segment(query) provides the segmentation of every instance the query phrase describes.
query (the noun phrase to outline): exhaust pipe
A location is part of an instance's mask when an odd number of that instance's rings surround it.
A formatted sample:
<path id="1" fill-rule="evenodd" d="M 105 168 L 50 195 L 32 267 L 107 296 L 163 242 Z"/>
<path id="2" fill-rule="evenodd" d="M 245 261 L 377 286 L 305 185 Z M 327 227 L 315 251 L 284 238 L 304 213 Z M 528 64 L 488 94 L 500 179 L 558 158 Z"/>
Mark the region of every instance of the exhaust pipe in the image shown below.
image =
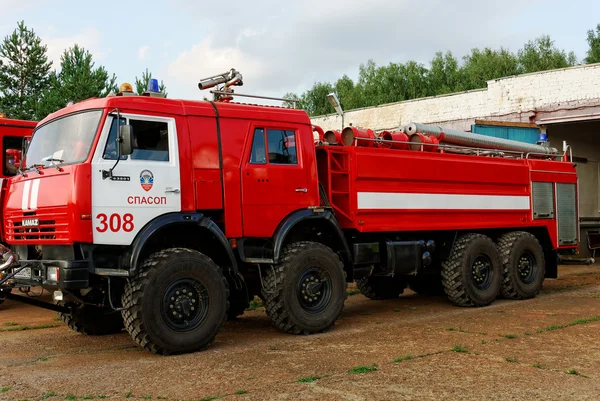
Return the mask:
<path id="1" fill-rule="evenodd" d="M 489 149 L 503 150 L 526 153 L 532 153 L 546 155 L 558 155 L 557 149 L 549 147 L 510 140 L 448 129 L 444 129 L 438 126 L 432 126 L 415 123 L 410 123 L 404 127 L 404 132 L 409 135 L 417 133 L 427 134 L 435 137 L 445 143 L 462 146 Z"/>

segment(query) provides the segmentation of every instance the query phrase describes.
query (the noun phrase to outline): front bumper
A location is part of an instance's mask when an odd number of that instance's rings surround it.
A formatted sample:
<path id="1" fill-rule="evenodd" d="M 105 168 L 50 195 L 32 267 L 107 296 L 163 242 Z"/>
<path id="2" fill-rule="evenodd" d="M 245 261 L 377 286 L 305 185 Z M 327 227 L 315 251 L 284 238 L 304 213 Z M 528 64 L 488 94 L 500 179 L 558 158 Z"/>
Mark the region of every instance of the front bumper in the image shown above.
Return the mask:
<path id="1" fill-rule="evenodd" d="M 3 273 L 10 275 L 20 268 L 23 268 L 5 284 L 14 287 L 33 287 L 37 286 L 52 287 L 68 290 L 75 290 L 89 287 L 90 268 L 88 260 L 72 260 L 68 261 L 62 260 L 21 260 L 12 264 L 10 268 L 4 271 Z M 58 281 L 50 280 L 48 276 L 48 269 L 58 267 Z"/>

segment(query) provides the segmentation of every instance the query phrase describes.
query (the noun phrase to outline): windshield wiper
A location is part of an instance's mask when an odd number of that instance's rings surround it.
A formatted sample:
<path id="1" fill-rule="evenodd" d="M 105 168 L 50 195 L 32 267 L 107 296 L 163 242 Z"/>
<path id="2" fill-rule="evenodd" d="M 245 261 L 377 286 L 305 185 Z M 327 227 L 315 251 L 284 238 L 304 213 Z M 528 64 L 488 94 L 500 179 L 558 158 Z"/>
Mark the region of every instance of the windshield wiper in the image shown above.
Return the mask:
<path id="1" fill-rule="evenodd" d="M 63 163 L 64 161 L 63 159 L 55 158 L 47 158 L 49 159 L 45 159 L 45 161 L 53 162 L 52 165 L 57 168 L 58 171 L 62 171 L 62 170 L 59 165 L 54 163 L 55 162 L 59 163 Z"/>

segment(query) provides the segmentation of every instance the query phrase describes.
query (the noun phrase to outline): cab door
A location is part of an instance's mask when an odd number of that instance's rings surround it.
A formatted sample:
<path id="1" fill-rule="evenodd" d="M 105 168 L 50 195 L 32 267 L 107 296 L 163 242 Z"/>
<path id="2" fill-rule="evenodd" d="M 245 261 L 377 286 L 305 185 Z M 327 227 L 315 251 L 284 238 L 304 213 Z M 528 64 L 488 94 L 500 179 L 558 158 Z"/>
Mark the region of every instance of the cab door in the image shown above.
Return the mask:
<path id="1" fill-rule="evenodd" d="M 271 237 L 280 222 L 289 214 L 296 210 L 308 208 L 310 200 L 306 173 L 303 164 L 299 133 L 297 129 L 286 127 L 262 126 L 252 126 L 245 157 L 242 163 L 242 208 L 243 232 L 245 237 Z"/>
<path id="2" fill-rule="evenodd" d="M 120 124 L 128 124 L 132 126 L 134 140 L 133 153 L 120 159 L 117 164 L 117 153 L 116 140 L 118 131 L 116 117 L 108 116 L 92 161 L 92 200 L 93 240 L 95 244 L 130 245 L 138 231 L 156 217 L 168 213 L 181 211 L 180 178 L 178 147 L 176 126 L 174 118 L 122 114 Z M 113 179 L 102 173 L 114 167 Z"/>

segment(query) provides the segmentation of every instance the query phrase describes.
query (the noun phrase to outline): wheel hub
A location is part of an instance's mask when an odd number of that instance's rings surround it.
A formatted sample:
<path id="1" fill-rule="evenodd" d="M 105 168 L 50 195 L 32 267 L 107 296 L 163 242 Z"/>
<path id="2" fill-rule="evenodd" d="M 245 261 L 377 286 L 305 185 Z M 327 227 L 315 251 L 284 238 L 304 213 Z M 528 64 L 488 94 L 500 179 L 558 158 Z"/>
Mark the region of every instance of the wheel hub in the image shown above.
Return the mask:
<path id="1" fill-rule="evenodd" d="M 520 255 L 517 264 L 517 270 L 518 276 L 521 281 L 526 284 L 531 284 L 535 280 L 537 273 L 537 264 L 534 256 L 531 252 L 527 251 Z"/>
<path id="2" fill-rule="evenodd" d="M 331 296 L 331 279 L 328 273 L 323 269 L 314 267 L 309 269 L 302 274 L 298 283 L 298 298 L 303 309 L 308 312 L 315 313 L 322 312 L 329 303 Z"/>
<path id="3" fill-rule="evenodd" d="M 202 323 L 208 312 L 208 293 L 205 286 L 195 280 L 189 279 L 181 279 L 169 285 L 164 294 L 162 306 L 163 317 L 167 325 L 172 329 L 176 331 L 187 331 L 195 329 Z"/>
<path id="4" fill-rule="evenodd" d="M 488 288 L 491 284 L 492 280 L 493 270 L 491 261 L 487 255 L 480 254 L 476 257 L 472 264 L 471 271 L 471 275 L 472 281 L 475 287 L 480 290 L 484 290 Z"/>

